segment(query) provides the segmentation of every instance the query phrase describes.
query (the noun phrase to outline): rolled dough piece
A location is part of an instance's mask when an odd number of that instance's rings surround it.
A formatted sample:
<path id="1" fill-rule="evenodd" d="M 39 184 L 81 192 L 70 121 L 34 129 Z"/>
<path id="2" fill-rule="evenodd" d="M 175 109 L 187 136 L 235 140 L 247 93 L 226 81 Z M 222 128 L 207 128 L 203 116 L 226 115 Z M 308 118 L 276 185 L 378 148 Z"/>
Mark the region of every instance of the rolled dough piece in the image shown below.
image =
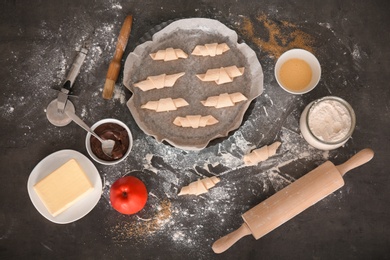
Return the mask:
<path id="1" fill-rule="evenodd" d="M 160 50 L 155 53 L 151 53 L 150 55 L 153 60 L 158 60 L 169 61 L 176 60 L 180 58 L 186 59 L 188 56 L 183 50 L 179 49 L 168 48 L 164 50 Z"/>
<path id="2" fill-rule="evenodd" d="M 147 79 L 134 84 L 134 86 L 139 88 L 143 91 L 148 91 L 154 89 L 160 89 L 166 87 L 172 87 L 178 79 L 184 75 L 186 73 L 182 72 L 181 73 L 171 74 L 172 75 L 163 74 L 155 76 L 151 76 L 147 77 Z"/>
<path id="3" fill-rule="evenodd" d="M 202 179 L 191 183 L 187 186 L 182 187 L 181 192 L 180 190 L 179 196 L 184 195 L 197 195 L 197 196 L 201 194 L 207 193 L 209 189 L 213 187 L 219 182 L 220 182 L 220 179 L 215 176 L 212 177 L 203 179 Z"/>
<path id="4" fill-rule="evenodd" d="M 259 162 L 267 160 L 270 157 L 276 154 L 276 151 L 281 144 L 282 143 L 277 141 L 272 144 L 268 146 L 266 145 L 258 149 L 253 150 L 252 152 L 244 156 L 244 163 L 249 166 L 258 164 Z"/>
<path id="5" fill-rule="evenodd" d="M 245 67 L 238 68 L 237 66 L 230 66 L 228 67 L 223 67 L 215 69 L 210 69 L 204 74 L 197 74 L 196 76 L 202 81 L 214 81 L 219 85 L 230 82 L 232 82 L 235 77 L 238 77 L 243 75 Z"/>
<path id="6" fill-rule="evenodd" d="M 141 108 L 146 109 L 154 110 L 157 112 L 164 112 L 177 110 L 177 108 L 183 107 L 189 105 L 187 101 L 185 99 L 181 98 L 174 99 L 170 98 L 163 98 L 156 101 L 150 101 L 145 104 L 141 106 Z"/>
<path id="7" fill-rule="evenodd" d="M 236 103 L 247 100 L 247 98 L 240 92 L 236 92 L 231 94 L 225 93 L 221 94 L 218 96 L 214 96 L 208 97 L 205 101 L 201 101 L 201 103 L 205 106 L 210 107 L 221 108 L 234 106 Z"/>
<path id="8" fill-rule="evenodd" d="M 218 123 L 219 121 L 212 116 L 210 115 L 205 116 L 197 115 L 188 115 L 185 117 L 176 117 L 173 122 L 176 126 L 185 127 L 190 127 L 195 128 L 204 127 Z"/>
<path id="9" fill-rule="evenodd" d="M 226 43 L 220 43 L 222 44 L 215 43 L 211 43 L 213 44 L 198 45 L 195 47 L 192 53 L 192 55 L 201 56 L 209 56 L 213 57 L 217 55 L 221 55 L 222 54 L 230 49 Z"/>

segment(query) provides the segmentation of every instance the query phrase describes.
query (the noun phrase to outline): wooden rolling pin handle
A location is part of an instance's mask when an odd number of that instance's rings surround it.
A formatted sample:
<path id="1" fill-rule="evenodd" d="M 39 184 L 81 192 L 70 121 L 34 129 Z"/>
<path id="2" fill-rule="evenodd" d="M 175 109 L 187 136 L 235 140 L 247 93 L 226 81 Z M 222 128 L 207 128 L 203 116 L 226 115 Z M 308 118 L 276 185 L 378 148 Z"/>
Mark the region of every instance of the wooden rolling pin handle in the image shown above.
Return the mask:
<path id="1" fill-rule="evenodd" d="M 337 166 L 336 167 L 342 176 L 343 176 L 349 171 L 366 163 L 372 159 L 374 155 L 374 154 L 373 150 L 369 148 L 365 148 L 357 153 L 348 160 L 342 164 Z"/>
<path id="2" fill-rule="evenodd" d="M 115 83 L 118 78 L 120 70 L 120 63 L 125 49 L 130 35 L 132 24 L 132 15 L 128 15 L 125 19 L 119 34 L 115 52 L 113 58 L 111 62 L 106 76 L 106 80 L 103 91 L 103 98 L 107 99 L 111 99 L 114 89 Z"/>
<path id="3" fill-rule="evenodd" d="M 227 250 L 228 249 L 240 239 L 243 237 L 252 233 L 247 224 L 243 223 L 240 228 L 217 240 L 217 241 L 213 243 L 212 248 L 213 251 L 218 254 L 223 252 Z"/>
<path id="4" fill-rule="evenodd" d="M 344 182 L 338 174 L 342 176 L 348 171 L 361 165 L 369 161 L 373 158 L 374 153 L 371 149 L 367 148 L 357 153 L 344 163 L 335 167 L 331 162 L 325 163 L 298 180 L 286 187 L 263 202 L 253 208 L 242 216 L 245 222 L 239 229 L 221 238 L 214 243 L 212 248 L 215 253 L 221 253 L 225 251 L 237 241 L 244 236 L 251 234 L 257 239 L 271 231 L 300 213 L 320 200 L 333 192 L 343 186 Z"/>

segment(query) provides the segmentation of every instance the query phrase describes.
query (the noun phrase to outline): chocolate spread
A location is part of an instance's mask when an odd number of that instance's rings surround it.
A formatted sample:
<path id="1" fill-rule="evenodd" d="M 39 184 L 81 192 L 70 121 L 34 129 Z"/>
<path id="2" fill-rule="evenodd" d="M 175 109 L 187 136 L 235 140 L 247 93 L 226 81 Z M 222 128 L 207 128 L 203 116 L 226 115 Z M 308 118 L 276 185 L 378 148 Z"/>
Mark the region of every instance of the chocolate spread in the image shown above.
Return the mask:
<path id="1" fill-rule="evenodd" d="M 128 133 L 125 128 L 117 124 L 113 123 L 105 123 L 94 129 L 94 132 L 104 140 L 110 139 L 115 141 L 115 145 L 112 152 L 111 158 L 106 155 L 102 150 L 102 146 L 99 140 L 92 135 L 90 139 L 91 147 L 92 152 L 99 158 L 106 161 L 113 161 L 122 158 L 127 151 L 129 147 L 129 138 Z"/>

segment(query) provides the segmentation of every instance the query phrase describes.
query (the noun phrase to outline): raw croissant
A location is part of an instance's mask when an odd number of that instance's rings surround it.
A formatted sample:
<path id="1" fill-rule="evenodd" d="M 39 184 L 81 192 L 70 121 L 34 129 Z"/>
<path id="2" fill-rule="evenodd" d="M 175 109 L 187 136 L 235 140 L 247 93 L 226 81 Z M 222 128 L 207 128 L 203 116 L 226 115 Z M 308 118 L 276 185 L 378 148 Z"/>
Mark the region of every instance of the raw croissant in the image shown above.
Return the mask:
<path id="1" fill-rule="evenodd" d="M 181 73 L 173 74 L 169 75 L 163 74 L 155 76 L 151 76 L 147 77 L 147 79 L 134 84 L 134 86 L 139 88 L 143 91 L 146 91 L 154 89 L 160 89 L 166 87 L 172 87 L 175 83 L 178 78 L 182 77 L 185 73 L 183 72 Z"/>
<path id="2" fill-rule="evenodd" d="M 198 45 L 195 47 L 192 53 L 192 55 L 201 56 L 212 56 L 220 55 L 229 50 L 230 49 L 226 43 L 219 44 L 217 43 L 211 43 L 213 44 Z"/>
<path id="3" fill-rule="evenodd" d="M 210 69 L 204 74 L 198 74 L 196 75 L 200 80 L 205 81 L 215 81 L 218 85 L 230 82 L 232 82 L 234 78 L 243 75 L 244 71 L 244 67 L 238 68 L 236 67 L 238 66 L 231 66 L 227 67 L 223 67 L 215 69 Z"/>
<path id="4" fill-rule="evenodd" d="M 219 96 L 211 96 L 207 98 L 207 100 L 200 102 L 205 106 L 210 107 L 212 106 L 216 108 L 220 108 L 234 106 L 235 104 L 236 103 L 247 100 L 247 99 L 243 94 L 239 92 L 229 94 L 227 93 L 220 94 Z"/>
<path id="5" fill-rule="evenodd" d="M 266 160 L 270 157 L 276 154 L 276 151 L 281 144 L 282 143 L 277 141 L 272 144 L 268 146 L 266 145 L 258 149 L 253 150 L 252 152 L 244 156 L 244 163 L 247 165 L 255 165 L 262 161 Z"/>
<path id="6" fill-rule="evenodd" d="M 169 61 L 176 60 L 180 58 L 186 59 L 188 56 L 183 50 L 179 49 L 168 48 L 164 50 L 160 50 L 155 53 L 151 53 L 150 55 L 153 60 L 160 60 Z"/>
<path id="7" fill-rule="evenodd" d="M 205 116 L 197 115 L 188 115 L 185 117 L 176 117 L 173 122 L 176 126 L 185 127 L 190 127 L 194 128 L 205 127 L 209 125 L 213 125 L 219 122 L 219 121 L 212 116 L 210 115 Z"/>
<path id="8" fill-rule="evenodd" d="M 163 112 L 177 110 L 177 108 L 187 106 L 189 105 L 185 99 L 181 98 L 174 99 L 170 98 L 162 98 L 164 99 L 160 99 L 157 101 L 150 101 L 140 107 L 146 109 L 154 110 L 157 112 Z"/>
<path id="9" fill-rule="evenodd" d="M 205 193 L 207 193 L 209 189 L 213 187 L 219 182 L 220 182 L 220 179 L 214 176 L 210 178 L 208 178 L 202 179 L 191 183 L 187 186 L 182 187 L 181 192 L 180 190 L 179 196 L 184 195 L 199 195 Z"/>

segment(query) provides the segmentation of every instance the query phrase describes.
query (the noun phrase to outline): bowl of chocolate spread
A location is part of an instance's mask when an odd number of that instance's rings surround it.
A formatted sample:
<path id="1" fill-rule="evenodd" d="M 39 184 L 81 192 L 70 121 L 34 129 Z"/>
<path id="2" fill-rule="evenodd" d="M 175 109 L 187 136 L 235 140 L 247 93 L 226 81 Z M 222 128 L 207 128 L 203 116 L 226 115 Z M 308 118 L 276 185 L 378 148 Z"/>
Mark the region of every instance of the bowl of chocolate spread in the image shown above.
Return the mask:
<path id="1" fill-rule="evenodd" d="M 115 145 L 112 152 L 111 157 L 110 157 L 103 153 L 102 148 L 100 141 L 89 133 L 87 134 L 86 139 L 86 147 L 89 154 L 96 162 L 107 165 L 112 165 L 120 162 L 124 160 L 129 154 L 131 150 L 132 146 L 132 135 L 130 130 L 127 125 L 120 121 L 116 119 L 107 118 L 99 121 L 90 128 L 98 135 L 103 139 L 110 139 L 115 141 Z"/>

